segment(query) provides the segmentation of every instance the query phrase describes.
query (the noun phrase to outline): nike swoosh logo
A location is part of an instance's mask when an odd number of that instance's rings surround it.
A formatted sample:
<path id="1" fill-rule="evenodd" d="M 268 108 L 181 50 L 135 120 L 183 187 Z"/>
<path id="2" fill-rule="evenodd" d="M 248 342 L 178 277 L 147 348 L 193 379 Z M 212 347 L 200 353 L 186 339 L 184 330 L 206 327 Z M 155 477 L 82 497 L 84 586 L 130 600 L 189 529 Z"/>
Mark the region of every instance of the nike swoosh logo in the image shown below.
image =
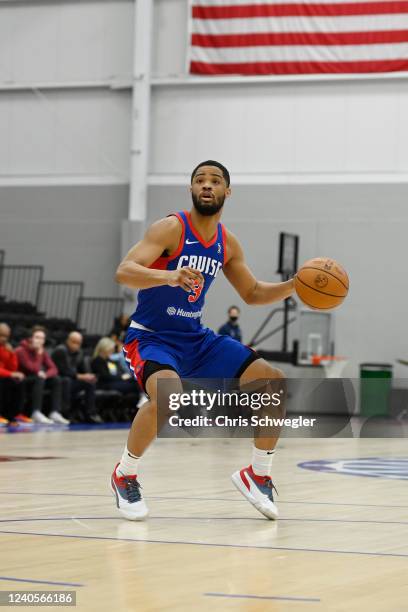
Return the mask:
<path id="1" fill-rule="evenodd" d="M 270 452 L 267 451 L 267 455 L 275 454 L 274 453 L 274 451 Z"/>
<path id="2" fill-rule="evenodd" d="M 190 241 L 187 239 L 186 238 L 186 243 L 187 245 L 196 244 L 199 242 L 197 241 Z"/>

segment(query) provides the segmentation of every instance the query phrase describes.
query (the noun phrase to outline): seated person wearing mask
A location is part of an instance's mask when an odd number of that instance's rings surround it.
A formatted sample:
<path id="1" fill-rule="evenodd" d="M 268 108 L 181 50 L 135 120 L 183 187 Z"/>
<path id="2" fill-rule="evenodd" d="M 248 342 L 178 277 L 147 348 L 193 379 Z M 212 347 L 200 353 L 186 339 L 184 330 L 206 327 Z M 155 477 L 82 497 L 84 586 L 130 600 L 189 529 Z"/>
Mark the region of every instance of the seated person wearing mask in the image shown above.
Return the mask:
<path id="1" fill-rule="evenodd" d="M 240 309 L 236 306 L 230 306 L 227 312 L 229 318 L 227 322 L 219 328 L 218 333 L 221 335 L 227 335 L 240 342 L 242 342 L 242 334 L 241 329 L 238 323 L 240 313 Z"/>

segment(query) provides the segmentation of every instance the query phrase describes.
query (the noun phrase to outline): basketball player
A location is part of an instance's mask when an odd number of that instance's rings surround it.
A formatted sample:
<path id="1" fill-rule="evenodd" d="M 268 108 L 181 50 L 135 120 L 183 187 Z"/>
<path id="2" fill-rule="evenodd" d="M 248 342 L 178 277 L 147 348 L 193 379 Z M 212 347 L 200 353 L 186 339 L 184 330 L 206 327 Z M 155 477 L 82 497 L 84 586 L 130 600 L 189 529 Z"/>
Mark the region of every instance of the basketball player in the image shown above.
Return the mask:
<path id="1" fill-rule="evenodd" d="M 294 291 L 294 280 L 278 283 L 258 281 L 245 263 L 243 252 L 238 239 L 220 223 L 224 202 L 231 195 L 229 171 L 219 162 L 209 160 L 199 164 L 192 173 L 190 189 L 193 203 L 192 210 L 175 213 L 152 224 L 141 241 L 132 248 L 118 267 L 116 278 L 118 282 L 132 289 L 139 289 L 137 306 L 125 340 L 124 351 L 130 368 L 150 399 L 139 410 L 134 419 L 123 455 L 112 474 L 111 486 L 116 498 L 118 509 L 127 520 L 141 520 L 147 516 L 148 510 L 137 479 L 137 472 L 140 459 L 157 434 L 157 380 L 170 379 L 174 382 L 184 378 L 237 378 L 242 386 L 252 381 L 280 379 L 285 377 L 281 371 L 273 368 L 250 349 L 228 336 L 220 336 L 200 323 L 206 293 L 221 269 L 229 281 L 247 304 L 268 304 L 288 298 Z M 255 439 L 250 466 L 233 473 L 232 481 L 250 503 L 269 519 L 277 519 L 278 511 L 274 502 L 271 468 L 277 438 L 260 437 Z"/>

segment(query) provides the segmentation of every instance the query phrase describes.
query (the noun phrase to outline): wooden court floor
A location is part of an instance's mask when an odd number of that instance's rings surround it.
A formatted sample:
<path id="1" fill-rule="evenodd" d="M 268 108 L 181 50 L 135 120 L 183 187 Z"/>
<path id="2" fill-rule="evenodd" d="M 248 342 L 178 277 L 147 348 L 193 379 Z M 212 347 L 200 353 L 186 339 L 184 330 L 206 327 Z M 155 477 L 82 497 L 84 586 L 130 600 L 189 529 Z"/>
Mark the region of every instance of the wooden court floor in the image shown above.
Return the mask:
<path id="1" fill-rule="evenodd" d="M 246 611 L 335 611 L 406 612 L 408 608 L 408 481 L 397 478 L 374 478 L 304 469 L 297 464 L 305 461 L 368 458 L 408 458 L 407 441 L 399 439 L 283 439 L 274 461 L 274 479 L 279 492 L 280 521 L 270 522 L 257 513 L 230 483 L 230 473 L 250 462 L 250 440 L 160 440 L 148 451 L 139 474 L 152 515 L 145 523 L 131 523 L 119 518 L 107 483 L 114 464 L 120 456 L 126 436 L 125 430 L 72 432 L 67 431 L 0 434 L 0 590 L 76 590 L 78 611 Z M 40 457 L 6 462 L 5 458 Z"/>

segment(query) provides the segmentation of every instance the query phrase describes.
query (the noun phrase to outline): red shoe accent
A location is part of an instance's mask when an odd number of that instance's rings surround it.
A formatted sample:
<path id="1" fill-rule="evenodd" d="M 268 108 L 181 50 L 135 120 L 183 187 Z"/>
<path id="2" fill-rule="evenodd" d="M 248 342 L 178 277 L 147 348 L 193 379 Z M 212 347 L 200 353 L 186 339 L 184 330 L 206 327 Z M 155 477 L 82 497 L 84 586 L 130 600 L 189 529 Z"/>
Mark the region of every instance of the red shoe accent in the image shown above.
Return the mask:
<path id="1" fill-rule="evenodd" d="M 247 469 L 251 478 L 256 482 L 261 485 L 264 485 L 265 483 L 265 479 L 270 480 L 271 480 L 270 476 L 268 475 L 260 476 L 254 473 L 252 467 L 252 465 L 250 465 Z"/>
<path id="2" fill-rule="evenodd" d="M 118 476 L 116 472 L 117 469 L 120 464 L 119 462 L 115 467 L 113 472 L 113 476 L 116 482 L 120 483 L 124 478 L 131 479 L 136 479 L 137 477 L 137 475 L 132 475 Z"/>
<path id="3" fill-rule="evenodd" d="M 241 478 L 248 490 L 250 490 L 250 486 L 246 476 L 245 473 L 246 470 L 250 470 L 251 468 L 251 466 L 247 467 L 249 468 L 243 468 L 240 472 L 240 476 Z"/>
<path id="4" fill-rule="evenodd" d="M 33 423 L 33 420 L 25 415 L 23 414 L 19 414 L 13 419 L 16 421 L 22 423 Z"/>

